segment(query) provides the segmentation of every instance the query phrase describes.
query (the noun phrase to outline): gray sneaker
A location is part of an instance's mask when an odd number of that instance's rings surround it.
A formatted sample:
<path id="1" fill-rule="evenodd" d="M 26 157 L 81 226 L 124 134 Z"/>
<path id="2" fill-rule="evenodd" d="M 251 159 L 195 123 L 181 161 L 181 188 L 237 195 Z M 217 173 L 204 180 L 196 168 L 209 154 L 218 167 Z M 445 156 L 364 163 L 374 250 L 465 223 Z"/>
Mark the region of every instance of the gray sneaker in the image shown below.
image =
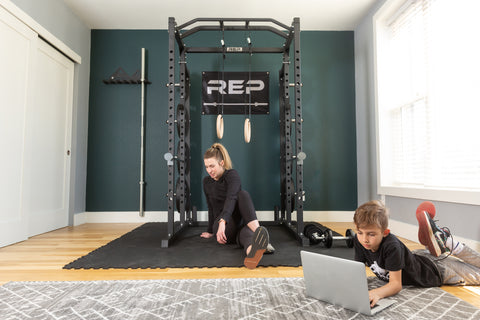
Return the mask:
<path id="1" fill-rule="evenodd" d="M 266 228 L 261 226 L 256 229 L 253 236 L 253 240 L 251 245 L 251 249 L 249 253 L 244 260 L 244 265 L 249 269 L 255 269 L 257 266 L 266 250 L 269 243 L 269 236 L 268 232 Z"/>
<path id="2" fill-rule="evenodd" d="M 438 227 L 427 211 L 417 211 L 416 214 L 417 220 L 419 224 L 418 235 L 419 242 L 427 247 L 431 254 L 437 257 L 446 252 L 450 251 L 446 245 L 446 240 L 451 234 L 448 228 L 444 227 Z"/>

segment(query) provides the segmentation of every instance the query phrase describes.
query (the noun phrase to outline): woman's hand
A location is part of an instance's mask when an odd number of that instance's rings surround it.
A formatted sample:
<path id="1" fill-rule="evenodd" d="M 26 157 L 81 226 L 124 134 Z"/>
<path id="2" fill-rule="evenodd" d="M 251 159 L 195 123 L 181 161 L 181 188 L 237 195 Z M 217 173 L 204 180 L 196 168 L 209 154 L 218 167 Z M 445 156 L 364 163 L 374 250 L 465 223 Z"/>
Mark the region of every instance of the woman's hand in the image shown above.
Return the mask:
<path id="1" fill-rule="evenodd" d="M 208 238 L 206 239 L 213 237 L 213 233 L 203 232 L 200 236 L 203 238 Z"/>
<path id="2" fill-rule="evenodd" d="M 227 243 L 227 239 L 225 233 L 225 221 L 220 221 L 219 224 L 218 230 L 216 235 L 217 239 L 217 242 L 221 244 L 225 244 Z"/>

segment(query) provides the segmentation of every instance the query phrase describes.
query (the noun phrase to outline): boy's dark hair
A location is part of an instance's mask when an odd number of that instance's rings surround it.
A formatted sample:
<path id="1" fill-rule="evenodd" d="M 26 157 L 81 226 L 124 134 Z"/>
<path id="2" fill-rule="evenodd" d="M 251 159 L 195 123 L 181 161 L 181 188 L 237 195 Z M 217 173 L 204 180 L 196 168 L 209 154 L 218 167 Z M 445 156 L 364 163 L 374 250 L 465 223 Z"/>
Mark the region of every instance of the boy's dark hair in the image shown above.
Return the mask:
<path id="1" fill-rule="evenodd" d="M 356 209 L 354 216 L 354 222 L 357 228 L 362 228 L 367 226 L 374 225 L 385 231 L 388 227 L 388 210 L 382 202 L 377 200 L 373 200 L 363 204 Z"/>

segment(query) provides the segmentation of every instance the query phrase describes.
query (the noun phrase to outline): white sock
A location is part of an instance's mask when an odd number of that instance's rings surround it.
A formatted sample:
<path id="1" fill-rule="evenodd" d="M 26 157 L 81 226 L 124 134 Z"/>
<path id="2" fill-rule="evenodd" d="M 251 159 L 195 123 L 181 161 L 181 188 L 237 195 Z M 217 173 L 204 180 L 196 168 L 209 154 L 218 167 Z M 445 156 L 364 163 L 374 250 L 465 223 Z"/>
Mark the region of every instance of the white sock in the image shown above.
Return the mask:
<path id="1" fill-rule="evenodd" d="M 455 255 L 459 253 L 463 250 L 464 245 L 458 241 L 453 239 L 453 237 L 449 236 L 446 241 L 446 247 L 450 250 L 453 255 Z"/>

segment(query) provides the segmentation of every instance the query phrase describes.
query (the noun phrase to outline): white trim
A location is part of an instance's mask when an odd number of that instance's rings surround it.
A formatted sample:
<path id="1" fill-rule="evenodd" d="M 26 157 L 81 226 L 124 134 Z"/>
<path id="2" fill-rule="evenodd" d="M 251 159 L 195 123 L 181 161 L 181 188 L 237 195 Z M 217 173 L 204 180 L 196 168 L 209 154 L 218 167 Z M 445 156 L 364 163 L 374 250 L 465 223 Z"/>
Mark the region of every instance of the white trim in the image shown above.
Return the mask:
<path id="1" fill-rule="evenodd" d="M 384 138 L 386 133 L 382 128 L 380 121 L 380 103 L 388 97 L 388 93 L 380 87 L 385 83 L 385 75 L 392 73 L 381 66 L 389 65 L 382 60 L 385 55 L 386 44 L 388 37 L 385 30 L 387 25 L 391 23 L 390 19 L 411 4 L 412 0 L 393 0 L 385 2 L 373 16 L 372 20 L 374 41 L 373 46 L 373 54 L 374 58 L 373 63 L 374 86 L 375 128 L 376 164 L 377 193 L 380 194 L 406 198 L 421 199 L 427 199 L 446 202 L 475 205 L 480 205 L 480 191 L 471 189 L 444 189 L 437 187 L 410 185 L 401 185 L 397 184 L 388 176 L 388 172 L 382 172 L 383 163 L 390 163 L 389 152 L 381 152 L 389 147 L 388 139 Z"/>
<path id="2" fill-rule="evenodd" d="M 156 222 L 167 222 L 168 211 L 145 211 L 145 217 L 140 217 L 138 211 L 124 211 L 122 212 L 87 212 L 79 213 L 74 215 L 74 226 L 86 223 L 133 223 Z M 340 222 L 352 222 L 353 216 L 353 211 L 304 211 L 304 221 Z M 257 216 L 260 221 L 274 221 L 274 211 L 257 211 Z M 208 211 L 197 211 L 197 217 L 198 221 L 208 221 Z M 296 220 L 296 214 L 292 213 L 292 220 Z"/>
<path id="3" fill-rule="evenodd" d="M 0 0 L 0 5 L 34 31 L 42 38 L 65 55 L 76 63 L 81 64 L 81 56 L 76 53 L 60 40 L 52 34 L 32 18 L 9 0 Z"/>
<path id="4" fill-rule="evenodd" d="M 158 222 L 168 222 L 167 217 L 168 215 L 166 211 L 144 211 L 144 217 L 140 217 L 138 211 L 123 211 L 121 212 L 84 212 L 80 214 L 74 214 L 74 225 L 78 225 L 84 223 L 135 223 Z"/>
<path id="5" fill-rule="evenodd" d="M 78 213 L 73 215 L 73 226 L 78 226 L 87 223 L 87 216 L 86 212 L 81 212 L 83 213 Z"/>
<path id="6" fill-rule="evenodd" d="M 389 221 L 389 225 L 391 232 L 397 236 L 413 241 L 418 243 L 418 226 L 409 224 L 402 222 L 390 219 Z M 480 241 L 465 238 L 457 236 L 455 236 L 455 239 L 465 244 L 476 251 L 480 251 Z"/>
<path id="7" fill-rule="evenodd" d="M 353 222 L 354 211 L 304 211 L 304 221 L 329 222 Z"/>
<path id="8" fill-rule="evenodd" d="M 427 199 L 445 202 L 476 205 L 480 205 L 480 194 L 478 191 L 464 190 L 452 190 L 432 189 L 417 187 L 384 186 L 378 186 L 378 193 L 393 196 L 417 199 Z"/>
<path id="9" fill-rule="evenodd" d="M 87 212 L 79 213 L 74 215 L 74 226 L 86 223 L 135 223 L 158 222 L 168 222 L 168 211 L 144 211 L 145 216 L 141 218 L 138 211 L 123 211 L 121 212 Z M 273 211 L 257 211 L 258 218 L 262 221 L 273 221 Z M 208 211 L 197 211 L 197 217 L 198 221 L 208 221 Z M 178 213 L 174 213 L 176 214 L 175 220 L 179 221 Z"/>

